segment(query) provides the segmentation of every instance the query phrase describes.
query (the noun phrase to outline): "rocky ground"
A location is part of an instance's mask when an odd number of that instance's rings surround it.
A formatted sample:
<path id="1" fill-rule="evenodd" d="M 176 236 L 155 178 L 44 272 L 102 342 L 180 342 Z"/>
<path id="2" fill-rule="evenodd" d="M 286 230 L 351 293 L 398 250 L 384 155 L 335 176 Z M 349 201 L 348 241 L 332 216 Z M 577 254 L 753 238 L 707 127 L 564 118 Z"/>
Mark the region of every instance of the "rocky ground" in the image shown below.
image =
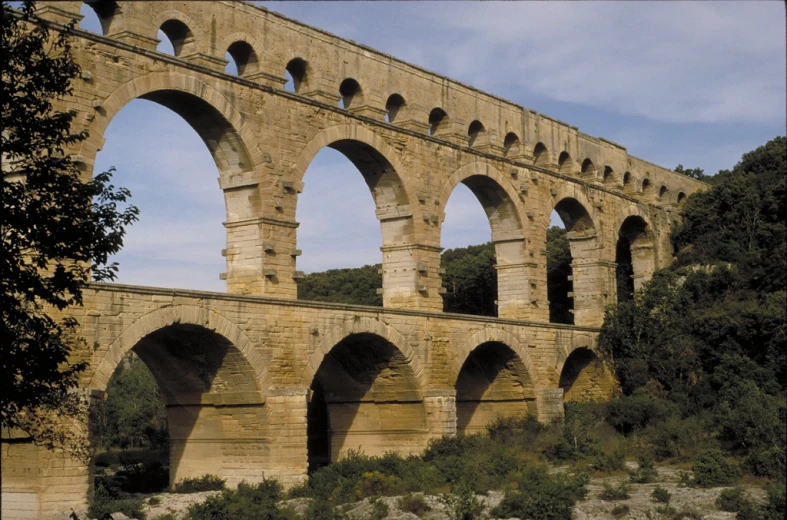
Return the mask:
<path id="1" fill-rule="evenodd" d="M 619 520 L 623 519 L 642 520 L 660 519 L 661 515 L 655 510 L 664 504 L 656 503 L 650 496 L 657 486 L 667 489 L 671 495 L 670 506 L 679 512 L 692 513 L 689 518 L 711 520 L 735 519 L 735 513 L 723 512 L 716 507 L 715 502 L 723 488 L 700 489 L 680 486 L 680 468 L 660 465 L 657 469 L 659 476 L 655 484 L 631 484 L 630 498 L 625 500 L 607 501 L 599 497 L 604 488 L 604 484 L 617 485 L 620 481 L 629 482 L 628 475 L 623 473 L 617 476 L 593 478 L 588 488 L 587 498 L 577 503 L 573 516 L 574 520 Z M 159 515 L 171 514 L 178 520 L 182 519 L 191 504 L 203 501 L 218 491 L 187 494 L 164 493 L 147 496 L 144 510 L 149 520 L 155 520 Z M 364 520 L 372 518 L 372 504 L 368 498 L 360 502 L 339 506 L 350 520 Z M 422 520 L 451 520 L 450 512 L 439 496 L 426 496 L 425 500 L 432 509 L 421 516 Z M 389 514 L 385 520 L 418 520 L 417 516 L 399 509 L 397 497 L 384 497 L 380 499 L 389 506 Z M 485 496 L 476 497 L 485 505 L 485 517 L 489 518 L 488 512 L 502 501 L 503 493 L 494 491 Z M 308 508 L 309 500 L 304 498 L 284 501 L 281 506 L 291 507 L 302 517 Z M 746 487 L 748 494 L 756 500 L 764 500 L 765 493 L 760 487 Z M 628 505 L 628 512 L 614 517 L 612 512 L 616 506 Z M 125 516 L 117 514 L 115 520 L 126 520 Z M 83 514 L 78 518 L 87 518 Z"/>

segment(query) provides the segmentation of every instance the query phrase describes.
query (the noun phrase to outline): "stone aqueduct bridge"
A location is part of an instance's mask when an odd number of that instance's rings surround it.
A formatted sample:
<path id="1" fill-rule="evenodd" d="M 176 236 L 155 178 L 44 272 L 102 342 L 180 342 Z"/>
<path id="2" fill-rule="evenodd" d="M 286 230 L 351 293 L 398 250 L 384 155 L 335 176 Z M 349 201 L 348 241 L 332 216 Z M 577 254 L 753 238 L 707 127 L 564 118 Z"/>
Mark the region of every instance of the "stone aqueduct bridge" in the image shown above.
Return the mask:
<path id="1" fill-rule="evenodd" d="M 87 290 L 84 307 L 75 310 L 88 346 L 76 356 L 91 363 L 80 384 L 100 395 L 124 354 L 133 348 L 152 370 L 167 398 L 171 443 L 171 481 L 213 472 L 234 482 L 275 476 L 289 485 L 306 477 L 307 466 L 336 458 L 343 449 L 362 447 L 366 453 L 420 451 L 431 437 L 476 430 L 497 416 L 531 411 L 544 420 L 561 414 L 563 398 L 608 395 L 613 383 L 593 353 L 605 306 L 616 301 L 616 247 L 621 236 L 630 244 L 637 287 L 671 258 L 668 231 L 684 198 L 705 185 L 629 155 L 619 144 L 580 133 L 577 128 L 355 43 L 249 4 L 225 2 L 103 2 L 91 4 L 102 22 L 104 36 L 76 30 L 74 54 L 83 71 L 64 107 L 78 111 L 75 130 L 86 129 L 91 137 L 72 153 L 88 177 L 112 117 L 137 97 L 157 102 L 181 115 L 198 133 L 213 154 L 226 203 L 226 294 L 95 284 Z M 374 199 L 382 233 L 383 309 L 297 301 L 297 201 L 309 161 L 326 145 L 342 153 L 357 166 Z M 497 257 L 499 319 L 442 314 L 440 234 L 447 199 L 460 181 L 473 191 L 488 215 Z M 90 469 L 24 443 L 3 444 L 3 518 L 42 516 L 85 501 L 89 489 Z M 575 326 L 549 324 L 546 278 L 545 234 L 554 209 L 566 223 L 573 261 Z M 40 2 L 38 15 L 56 24 L 80 18 L 81 2 Z M 158 29 L 172 41 L 175 56 L 156 52 Z M 224 73 L 226 51 L 235 58 L 239 76 Z M 285 91 L 285 70 L 294 78 L 295 92 Z"/>

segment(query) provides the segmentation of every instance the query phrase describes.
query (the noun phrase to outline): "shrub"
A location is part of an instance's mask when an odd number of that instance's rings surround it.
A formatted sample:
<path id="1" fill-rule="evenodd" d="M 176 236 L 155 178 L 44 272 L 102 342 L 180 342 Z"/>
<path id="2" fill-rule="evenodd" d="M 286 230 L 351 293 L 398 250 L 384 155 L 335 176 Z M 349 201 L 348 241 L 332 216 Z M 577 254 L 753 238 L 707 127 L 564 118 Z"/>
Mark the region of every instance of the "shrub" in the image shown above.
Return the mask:
<path id="1" fill-rule="evenodd" d="M 612 455 L 604 454 L 600 454 L 593 458 L 589 466 L 596 471 L 601 472 L 611 472 L 620 470 L 625 467 L 625 452 L 621 450 L 617 450 Z"/>
<path id="2" fill-rule="evenodd" d="M 392 475 L 385 475 L 379 471 L 365 472 L 355 487 L 356 490 L 355 495 L 357 499 L 375 496 L 392 496 L 403 493 L 404 489 L 404 485 L 400 477 Z"/>
<path id="3" fill-rule="evenodd" d="M 453 520 L 474 520 L 478 518 L 483 510 L 483 505 L 478 500 L 470 485 L 462 484 L 455 488 L 453 494 L 445 494 L 441 496 L 441 501 L 446 505 L 449 510 Z"/>
<path id="4" fill-rule="evenodd" d="M 156 460 L 151 460 L 125 466 L 117 472 L 114 478 L 124 492 L 133 493 L 153 493 L 162 491 L 168 487 L 169 483 L 169 468 Z"/>
<path id="5" fill-rule="evenodd" d="M 319 498 L 312 501 L 310 504 L 306 514 L 306 520 L 345 520 L 346 517 L 334 508 L 326 499 Z M 293 518 L 297 520 L 297 515 Z M 260 519 L 265 517 L 256 517 Z"/>
<path id="6" fill-rule="evenodd" d="M 491 513 L 495 518 L 537 518 L 547 520 L 570 520 L 574 504 L 585 497 L 589 477 L 585 474 L 550 474 L 544 465 L 527 467 L 521 474 L 518 482 L 519 486 L 517 490 L 507 492 L 501 502 Z"/>
<path id="7" fill-rule="evenodd" d="M 740 511 L 746 502 L 751 502 L 751 501 L 743 489 L 739 487 L 735 487 L 722 490 L 716 501 L 716 505 L 723 511 L 730 512 L 736 512 Z"/>
<path id="8" fill-rule="evenodd" d="M 626 515 L 630 512 L 630 507 L 626 504 L 617 504 L 611 511 L 612 516 L 616 518 L 620 518 Z"/>
<path id="9" fill-rule="evenodd" d="M 420 518 L 425 513 L 431 510 L 431 508 L 426 501 L 423 494 L 417 494 L 409 493 L 399 498 L 398 502 L 398 506 L 400 510 L 414 514 Z"/>
<path id="10" fill-rule="evenodd" d="M 657 486 L 650 495 L 653 501 L 669 505 L 671 498 L 671 493 L 666 489 L 660 486 Z"/>
<path id="11" fill-rule="evenodd" d="M 613 400 L 607 405 L 606 419 L 609 424 L 625 435 L 641 429 L 653 422 L 664 422 L 668 417 L 677 413 L 677 407 L 667 400 L 654 398 L 646 394 L 644 388 L 635 391 L 632 395 Z"/>
<path id="12" fill-rule="evenodd" d="M 153 496 L 155 497 L 150 497 L 147 502 L 148 504 L 153 506 L 158 505 L 161 503 L 161 499 L 159 497 Z"/>
<path id="13" fill-rule="evenodd" d="M 630 478 L 631 482 L 641 484 L 654 482 L 658 476 L 658 474 L 653 462 L 649 457 L 639 457 L 638 462 L 639 464 L 638 469 L 630 472 Z"/>
<path id="14" fill-rule="evenodd" d="M 781 447 L 776 446 L 760 451 L 750 453 L 745 462 L 745 466 L 748 471 L 754 475 L 772 478 L 784 478 L 787 471 L 787 463 L 785 459 L 785 449 Z"/>
<path id="15" fill-rule="evenodd" d="M 111 513 L 120 512 L 131 518 L 145 520 L 145 515 L 142 510 L 143 502 L 141 498 L 121 498 L 114 496 L 100 484 L 99 484 L 95 490 L 93 498 L 89 505 L 87 513 L 89 518 L 103 518 Z"/>
<path id="16" fill-rule="evenodd" d="M 694 476 L 694 484 L 701 487 L 712 487 L 728 485 L 734 483 L 739 477 L 739 470 L 737 465 L 728 462 L 724 455 L 720 450 L 712 449 L 700 453 L 697 457 L 693 468 Z"/>
<path id="17" fill-rule="evenodd" d="M 784 520 L 784 511 L 787 511 L 787 501 L 785 483 L 783 479 L 781 479 L 767 487 L 767 501 L 764 506 L 762 512 L 762 520 Z"/>
<path id="18" fill-rule="evenodd" d="M 198 478 L 186 478 L 175 484 L 172 490 L 175 493 L 191 493 L 209 491 L 223 490 L 225 487 L 226 480 L 213 475 L 206 474 Z"/>
<path id="19" fill-rule="evenodd" d="M 629 499 L 631 495 L 631 487 L 626 481 L 620 481 L 615 487 L 607 483 L 604 484 L 603 489 L 599 496 L 601 500 L 609 501 L 624 500 Z"/>
<path id="20" fill-rule="evenodd" d="M 388 515 L 390 511 L 389 506 L 385 502 L 378 498 L 377 498 L 371 502 L 372 508 L 372 514 L 371 516 L 372 520 L 381 520 L 385 519 Z"/>
<path id="21" fill-rule="evenodd" d="M 277 503 L 281 496 L 281 486 L 274 480 L 265 480 L 254 485 L 241 482 L 235 490 L 224 490 L 219 494 L 208 497 L 204 502 L 191 505 L 188 510 L 186 520 L 219 520 L 223 519 L 244 520 L 255 520 L 261 518 L 268 520 L 295 520 L 295 515 L 292 510 L 280 508 Z"/>
<path id="22" fill-rule="evenodd" d="M 160 515 L 159 515 L 153 518 L 152 520 L 178 520 L 173 513 L 168 513 Z"/>

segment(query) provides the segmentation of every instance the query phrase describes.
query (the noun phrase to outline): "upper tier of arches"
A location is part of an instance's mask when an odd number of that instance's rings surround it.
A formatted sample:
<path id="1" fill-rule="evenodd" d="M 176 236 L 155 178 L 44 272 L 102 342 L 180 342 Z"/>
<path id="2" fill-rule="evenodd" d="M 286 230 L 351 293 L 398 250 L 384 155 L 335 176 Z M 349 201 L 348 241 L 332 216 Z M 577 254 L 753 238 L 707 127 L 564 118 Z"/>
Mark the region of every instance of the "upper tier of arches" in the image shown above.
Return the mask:
<path id="1" fill-rule="evenodd" d="M 449 79 L 269 11 L 244 3 L 189 3 L 165 1 L 152 3 L 90 1 L 84 3 L 98 18 L 103 35 L 154 50 L 162 33 L 170 40 L 176 57 L 213 70 L 224 71 L 229 55 L 235 64 L 238 77 L 297 93 L 344 108 L 356 114 L 373 118 L 483 152 L 548 169 L 658 204 L 676 204 L 702 183 L 629 156 L 621 145 L 583 134 L 574 127 Z M 41 2 L 45 15 L 78 18 L 83 1 Z M 652 194 L 647 188 L 655 184 Z M 215 20 L 209 28 L 207 20 Z"/>

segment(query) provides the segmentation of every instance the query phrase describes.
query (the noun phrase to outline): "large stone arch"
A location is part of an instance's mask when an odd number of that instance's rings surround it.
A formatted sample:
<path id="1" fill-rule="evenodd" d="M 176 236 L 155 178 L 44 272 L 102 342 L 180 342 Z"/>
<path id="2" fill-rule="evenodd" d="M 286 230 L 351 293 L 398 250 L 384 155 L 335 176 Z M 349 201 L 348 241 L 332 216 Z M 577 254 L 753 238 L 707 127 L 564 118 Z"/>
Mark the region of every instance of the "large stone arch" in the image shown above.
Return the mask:
<path id="1" fill-rule="evenodd" d="M 608 365 L 599 352 L 596 339 L 588 335 L 581 334 L 573 336 L 569 344 L 557 345 L 556 374 L 556 379 L 559 386 L 564 392 L 564 401 L 601 400 L 606 400 L 612 397 L 616 393 L 618 385 Z"/>
<path id="2" fill-rule="evenodd" d="M 527 219 L 523 218 L 522 204 L 510 181 L 498 170 L 487 162 L 474 160 L 457 169 L 444 183 L 438 199 L 439 223 L 441 233 L 448 199 L 458 184 L 463 183 L 471 190 L 483 208 L 488 220 L 494 245 L 497 274 L 497 316 L 519 319 L 535 318 L 531 301 L 529 278 L 530 276 L 527 257 Z"/>
<path id="3" fill-rule="evenodd" d="M 455 384 L 465 362 L 476 348 L 485 343 L 496 342 L 504 344 L 515 353 L 518 358 L 519 363 L 524 367 L 532 385 L 535 388 L 539 388 L 541 384 L 538 373 L 535 368 L 528 352 L 527 347 L 519 338 L 499 327 L 486 327 L 468 337 L 456 351 L 456 355 L 452 363 L 451 380 Z"/>
<path id="4" fill-rule="evenodd" d="M 133 348 L 145 337 L 170 325 L 185 324 L 196 325 L 217 333 L 231 343 L 242 355 L 254 371 L 258 386 L 263 391 L 267 388 L 269 375 L 265 363 L 247 335 L 236 325 L 216 311 L 203 307 L 178 305 L 164 307 L 141 316 L 122 331 L 118 337 L 110 344 L 106 352 L 101 358 L 87 385 L 91 389 L 104 391 L 112 375 L 125 354 Z"/>
<path id="5" fill-rule="evenodd" d="M 587 195 L 587 190 L 583 184 L 572 182 L 563 182 L 557 187 L 549 202 L 548 210 L 545 214 L 542 223 L 545 230 L 550 224 L 550 216 L 552 212 L 561 202 L 571 199 L 575 200 L 586 212 L 592 224 L 592 228 L 598 232 L 601 232 L 602 228 L 600 220 L 594 209 L 592 202 Z M 567 227 L 567 232 L 572 230 Z"/>
<path id="6" fill-rule="evenodd" d="M 213 142 L 206 132 L 215 131 L 207 125 L 195 129 L 203 139 L 213 155 L 220 173 L 223 176 L 252 171 L 264 161 L 264 156 L 257 146 L 252 146 L 256 139 L 251 129 L 246 126 L 240 113 L 233 107 L 232 102 L 216 90 L 200 79 L 183 73 L 174 72 L 156 72 L 137 77 L 117 87 L 103 102 L 95 119 L 88 128 L 91 136 L 81 144 L 79 153 L 86 158 L 85 162 L 92 167 L 97 153 L 103 145 L 103 135 L 116 114 L 131 101 L 139 98 L 153 100 L 178 113 L 194 127 L 194 123 L 178 111 L 189 107 L 175 104 L 179 101 L 185 101 L 190 96 L 206 103 L 220 119 L 218 123 L 225 128 L 217 129 L 225 133 L 227 142 Z M 155 99 L 156 95 L 168 92 L 185 94 L 184 98 L 167 100 Z M 229 163 L 221 158 L 222 154 L 238 157 L 235 165 Z"/>
<path id="7" fill-rule="evenodd" d="M 502 329 L 489 327 L 475 333 L 459 347 L 459 357 L 454 362 L 456 401 L 456 423 L 457 433 L 468 434 L 483 431 L 489 423 L 503 417 L 519 416 L 538 413 L 536 388 L 537 378 L 528 354 L 522 347 L 518 338 Z M 459 362 L 462 366 L 457 370 Z"/>
<path id="8" fill-rule="evenodd" d="M 338 460 L 347 449 L 354 449 L 361 445 L 368 454 L 380 454 L 392 450 L 407 453 L 418 453 L 425 447 L 429 434 L 429 418 L 424 400 L 422 370 L 418 358 L 398 331 L 374 318 L 347 319 L 323 337 L 319 346 L 311 357 L 303 378 L 310 390 L 307 406 L 307 449 L 310 469 L 315 469 L 327 463 Z"/>
<path id="9" fill-rule="evenodd" d="M 392 181 L 400 184 L 405 198 L 397 197 L 396 203 L 401 207 L 398 211 L 404 216 L 415 209 L 412 203 L 415 199 L 409 176 L 395 149 L 388 144 L 383 137 L 364 127 L 356 124 L 341 124 L 326 128 L 313 137 L 300 152 L 291 170 L 291 178 L 302 183 L 307 169 L 318 152 L 324 148 L 339 142 L 358 142 L 370 147 L 393 168 L 393 172 L 385 172 L 396 177 Z M 384 201 L 379 199 L 378 194 L 373 194 L 378 210 L 378 215 L 387 205 Z M 345 150 L 337 149 L 355 163 L 354 158 L 347 154 Z"/>
<path id="10" fill-rule="evenodd" d="M 392 326 L 377 319 L 366 317 L 358 317 L 351 319 L 346 319 L 340 324 L 331 329 L 327 334 L 323 335 L 309 359 L 300 380 L 300 386 L 306 389 L 310 386 L 325 357 L 329 354 L 333 347 L 352 335 L 365 333 L 375 335 L 389 342 L 402 353 L 412 370 L 414 376 L 421 390 L 425 388 L 425 372 L 419 356 L 402 334 Z"/>
<path id="11" fill-rule="evenodd" d="M 488 162 L 475 159 L 454 171 L 443 184 L 439 197 L 440 227 L 445 218 L 445 208 L 449 198 L 458 184 L 476 176 L 489 178 L 489 186 L 493 186 L 505 194 L 508 200 L 500 200 L 506 207 L 508 215 L 505 216 L 515 218 L 515 225 L 513 229 L 497 221 L 490 213 L 494 209 L 487 206 L 471 186 L 470 188 L 477 196 L 489 218 L 492 229 L 493 241 L 525 238 L 528 231 L 526 222 L 523 218 L 518 194 L 514 189 L 509 180 L 498 170 Z"/>

